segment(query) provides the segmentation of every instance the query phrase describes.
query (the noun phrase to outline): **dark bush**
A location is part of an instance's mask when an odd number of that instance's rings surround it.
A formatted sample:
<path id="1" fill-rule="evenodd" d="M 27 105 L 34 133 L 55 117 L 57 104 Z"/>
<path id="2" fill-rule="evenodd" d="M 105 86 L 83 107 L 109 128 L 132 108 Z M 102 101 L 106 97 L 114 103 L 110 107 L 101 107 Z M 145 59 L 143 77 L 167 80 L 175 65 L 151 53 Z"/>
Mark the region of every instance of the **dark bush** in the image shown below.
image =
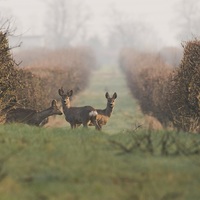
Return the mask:
<path id="1" fill-rule="evenodd" d="M 164 127 L 173 126 L 174 128 L 188 132 L 200 132 L 200 41 L 194 40 L 195 41 L 190 41 L 185 44 L 183 58 L 178 68 L 174 68 L 170 67 L 157 56 L 151 54 L 139 53 L 139 54 L 134 51 L 128 50 L 122 52 L 120 60 L 120 65 L 127 77 L 128 84 L 134 97 L 138 100 L 140 106 L 143 113 L 150 115 L 158 119 Z"/>
<path id="2" fill-rule="evenodd" d="M 43 92 L 45 92 L 46 96 L 45 100 L 54 98 L 55 99 L 59 98 L 58 94 L 58 90 L 62 85 L 66 89 L 73 89 L 76 93 L 85 89 L 89 82 L 90 75 L 92 70 L 95 69 L 95 65 L 96 65 L 94 56 L 90 50 L 86 48 L 68 48 L 70 49 L 55 50 L 57 51 L 47 50 L 48 49 L 42 51 L 37 49 L 35 58 L 30 60 L 30 63 L 27 59 L 28 55 L 32 58 L 34 57 L 34 51 L 26 51 L 25 54 L 22 53 L 17 57 L 22 59 L 25 58 L 26 62 L 22 64 L 23 69 L 26 70 L 31 71 L 33 74 L 42 79 L 45 79 L 45 85 L 43 88 Z M 38 54 L 38 51 L 41 51 L 41 54 Z M 41 97 L 37 97 L 38 99 Z"/>
<path id="3" fill-rule="evenodd" d="M 200 132 L 200 41 L 194 40 L 195 41 L 190 41 L 185 44 L 184 49 L 184 53 L 182 61 L 179 67 L 174 72 L 169 81 L 170 88 L 167 94 L 168 100 L 170 103 L 170 108 L 172 112 L 173 118 L 173 123 L 176 128 L 191 132 Z"/>
<path id="4" fill-rule="evenodd" d="M 8 41 L 7 39 L 8 31 L 2 32 L 4 31 L 0 31 L 0 106 L 1 114 L 12 106 L 16 101 L 16 91 L 20 86 L 19 87 L 19 82 L 18 75 L 17 77 L 18 72 L 14 67 L 15 62 L 11 55 Z"/>
<path id="5" fill-rule="evenodd" d="M 7 38 L 8 32 L 1 31 L 0 34 L 0 100 L 1 122 L 2 124 L 6 112 L 14 106 L 17 107 L 23 107 L 37 110 L 41 110 L 49 106 L 49 104 L 52 100 L 58 98 L 58 89 L 62 86 L 67 89 L 73 89 L 75 93 L 84 89 L 88 85 L 91 70 L 95 68 L 95 59 L 93 53 L 87 48 L 71 48 L 54 51 L 46 50 L 34 51 L 26 51 L 26 53 L 19 56 L 15 55 L 19 62 L 22 61 L 21 65 L 18 67 L 10 52 L 9 43 Z"/>
<path id="6" fill-rule="evenodd" d="M 130 89 L 133 95 L 137 99 L 143 113 L 152 116 L 156 118 L 165 126 L 169 125 L 168 115 L 166 114 L 166 110 L 165 105 L 163 105 L 164 100 L 164 96 L 166 88 L 166 81 L 168 78 L 171 71 L 170 67 L 162 61 L 160 57 L 156 55 L 148 53 L 138 53 L 134 51 L 129 51 L 121 61 L 123 60 L 123 69 L 125 72 L 127 78 L 127 82 Z"/>

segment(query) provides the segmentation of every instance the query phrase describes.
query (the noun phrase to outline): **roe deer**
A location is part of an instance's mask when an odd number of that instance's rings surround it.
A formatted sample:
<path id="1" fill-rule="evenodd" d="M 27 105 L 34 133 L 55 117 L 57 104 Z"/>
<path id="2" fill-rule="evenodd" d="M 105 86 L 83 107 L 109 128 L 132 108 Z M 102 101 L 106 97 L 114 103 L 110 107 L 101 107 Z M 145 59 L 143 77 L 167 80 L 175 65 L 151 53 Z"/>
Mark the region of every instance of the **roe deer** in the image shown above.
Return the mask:
<path id="1" fill-rule="evenodd" d="M 98 124 L 96 122 L 97 111 L 92 107 L 91 106 L 75 107 L 71 107 L 71 101 L 70 99 L 73 94 L 73 90 L 68 90 L 65 94 L 63 88 L 62 88 L 58 90 L 58 92 L 61 97 L 63 110 L 65 117 L 66 121 L 70 124 L 71 128 L 73 129 L 83 124 L 84 127 L 88 127 L 89 123 L 95 124 L 94 125 L 97 130 L 99 130 Z"/>
<path id="2" fill-rule="evenodd" d="M 35 110 L 30 109 L 20 108 L 13 109 L 8 112 L 6 116 L 6 123 L 23 123 L 31 125 L 40 126 L 41 123 L 47 118 L 52 115 L 62 115 L 62 113 L 58 107 L 57 105 L 57 101 L 55 100 L 53 100 L 51 104 L 51 107 L 48 108 L 39 112 Z"/>
<path id="3" fill-rule="evenodd" d="M 107 107 L 104 109 L 96 109 L 98 113 L 97 118 L 97 123 L 99 127 L 99 130 L 101 130 L 103 125 L 107 125 L 106 124 L 111 116 L 115 103 L 115 99 L 117 98 L 117 93 L 115 92 L 111 98 L 108 92 L 106 92 L 105 96 L 107 100 Z M 92 126 L 95 124 L 90 123 L 90 126 Z"/>

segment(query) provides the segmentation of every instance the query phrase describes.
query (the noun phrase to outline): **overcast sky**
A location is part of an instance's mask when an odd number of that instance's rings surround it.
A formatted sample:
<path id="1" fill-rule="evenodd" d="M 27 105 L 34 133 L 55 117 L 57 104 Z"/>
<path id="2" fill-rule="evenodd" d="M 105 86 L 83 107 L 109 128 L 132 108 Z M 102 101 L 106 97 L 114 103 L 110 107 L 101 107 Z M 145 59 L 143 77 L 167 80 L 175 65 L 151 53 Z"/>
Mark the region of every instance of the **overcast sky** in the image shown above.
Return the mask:
<path id="1" fill-rule="evenodd" d="M 91 35 L 98 35 L 103 38 L 106 36 L 107 27 L 109 26 L 109 14 L 113 7 L 121 12 L 125 13 L 129 16 L 135 19 L 143 21 L 150 26 L 158 33 L 159 37 L 163 40 L 166 45 L 172 45 L 177 44 L 176 36 L 177 32 L 174 28 L 173 22 L 175 18 L 175 4 L 181 0 L 81 0 L 86 3 L 92 14 L 91 20 L 89 24 L 89 31 Z M 0 13 L 4 15 L 11 16 L 14 20 L 16 24 L 18 32 L 29 35 L 32 34 L 41 34 L 44 30 L 44 19 L 46 12 L 45 0 L 0 0 Z"/>

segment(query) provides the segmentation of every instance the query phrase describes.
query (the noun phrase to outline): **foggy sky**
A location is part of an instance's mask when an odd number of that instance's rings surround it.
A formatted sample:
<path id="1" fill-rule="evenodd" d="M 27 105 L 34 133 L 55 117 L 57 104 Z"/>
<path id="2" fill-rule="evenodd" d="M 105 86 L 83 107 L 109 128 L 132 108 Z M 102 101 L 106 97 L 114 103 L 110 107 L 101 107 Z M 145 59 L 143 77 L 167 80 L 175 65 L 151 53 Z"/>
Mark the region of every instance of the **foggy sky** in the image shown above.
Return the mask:
<path id="1" fill-rule="evenodd" d="M 175 15 L 175 3 L 180 1 L 178 0 L 113 0 L 102 0 L 98 1 L 94 0 L 82 0 L 82 2 L 85 2 L 92 15 L 89 24 L 88 33 L 91 35 L 97 35 L 104 39 L 106 38 L 107 28 L 110 24 L 109 15 L 112 8 L 115 8 L 121 12 L 126 13 L 126 15 L 138 20 L 143 21 L 152 27 L 159 35 L 166 45 L 173 45 L 177 43 L 175 36 L 177 35 L 176 30 L 173 26 L 173 22 Z M 10 17 L 14 18 L 15 23 L 17 27 L 17 32 L 29 35 L 34 34 L 43 34 L 44 30 L 44 20 L 46 12 L 46 7 L 45 0 L 0 0 L 0 10 L 1 16 L 5 14 Z"/>

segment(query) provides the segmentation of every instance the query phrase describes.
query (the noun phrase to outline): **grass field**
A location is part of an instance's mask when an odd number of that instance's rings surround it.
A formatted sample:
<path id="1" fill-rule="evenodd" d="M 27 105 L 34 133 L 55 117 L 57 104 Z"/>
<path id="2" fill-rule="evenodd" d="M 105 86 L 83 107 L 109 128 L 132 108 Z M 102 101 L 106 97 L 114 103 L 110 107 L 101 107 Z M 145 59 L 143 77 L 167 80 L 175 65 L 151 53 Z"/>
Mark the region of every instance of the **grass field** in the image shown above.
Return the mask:
<path id="1" fill-rule="evenodd" d="M 117 92 L 118 96 L 113 114 L 108 124 L 103 127 L 102 133 L 95 131 L 93 126 L 87 130 L 80 128 L 76 130 L 70 130 L 69 124 L 60 116 L 45 128 L 32 127 L 18 124 L 0 126 L 0 200 L 95 200 L 200 200 L 200 161 L 199 157 L 200 151 L 200 136 L 183 133 L 177 134 L 173 132 L 162 131 L 152 132 L 146 130 L 142 127 L 136 131 L 133 131 L 138 124 L 144 124 L 143 117 L 136 103 L 129 93 L 123 76 L 116 67 L 109 68 L 105 67 L 93 73 L 90 85 L 87 89 L 74 99 L 73 104 L 78 106 L 83 105 L 91 105 L 98 108 L 104 108 L 106 104 L 106 100 L 104 96 L 107 89 L 111 94 Z"/>
<path id="2" fill-rule="evenodd" d="M 117 94 L 116 104 L 111 117 L 106 126 L 103 127 L 103 131 L 109 134 L 118 133 L 130 129 L 135 128 L 139 124 L 143 124 L 143 117 L 138 106 L 137 107 L 136 101 L 132 98 L 131 94 L 126 85 L 125 77 L 116 66 L 103 66 L 100 70 L 94 71 L 88 88 L 74 98 L 73 105 L 76 106 L 90 105 L 96 108 L 105 109 L 107 101 L 105 97 L 105 93 L 109 91 L 110 97 L 115 91 Z"/>

